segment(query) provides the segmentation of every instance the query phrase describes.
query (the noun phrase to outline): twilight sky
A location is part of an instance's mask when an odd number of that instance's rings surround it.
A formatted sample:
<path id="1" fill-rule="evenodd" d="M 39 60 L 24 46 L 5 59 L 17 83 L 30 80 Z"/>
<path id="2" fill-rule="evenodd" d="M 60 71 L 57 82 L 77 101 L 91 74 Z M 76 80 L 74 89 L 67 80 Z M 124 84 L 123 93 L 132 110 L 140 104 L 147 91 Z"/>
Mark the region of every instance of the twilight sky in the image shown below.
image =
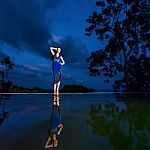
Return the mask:
<path id="1" fill-rule="evenodd" d="M 15 84 L 25 87 L 29 87 L 38 86 L 46 89 L 48 88 L 52 89 L 53 78 L 52 73 L 50 55 L 49 46 L 58 46 L 62 48 L 62 52 L 61 55 L 63 56 L 66 63 L 63 67 L 63 79 L 61 83 L 61 87 L 66 84 L 81 84 L 98 90 L 103 89 L 109 89 L 112 87 L 108 84 L 103 84 L 103 76 L 93 77 L 89 77 L 88 64 L 86 64 L 85 59 L 89 56 L 91 51 L 98 49 L 104 45 L 98 41 L 94 35 L 90 37 L 85 36 L 85 28 L 89 25 L 85 21 L 91 14 L 94 10 L 98 9 L 96 5 L 96 0 L 73 0 L 75 1 L 67 0 L 0 0 L 0 1 L 0 59 L 5 56 L 10 56 L 10 58 L 16 65 L 13 71 L 9 75 L 9 79 L 13 80 Z M 0 66 L 0 70 L 3 68 Z"/>

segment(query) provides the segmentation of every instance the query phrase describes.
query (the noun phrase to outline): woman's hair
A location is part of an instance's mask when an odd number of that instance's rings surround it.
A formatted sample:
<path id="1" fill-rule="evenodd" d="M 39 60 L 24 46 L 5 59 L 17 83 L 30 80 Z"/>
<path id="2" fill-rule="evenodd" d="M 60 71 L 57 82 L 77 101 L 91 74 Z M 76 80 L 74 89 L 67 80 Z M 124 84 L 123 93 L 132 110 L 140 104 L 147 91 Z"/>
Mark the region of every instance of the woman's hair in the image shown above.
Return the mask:
<path id="1" fill-rule="evenodd" d="M 59 50 L 59 54 L 61 52 L 61 48 L 59 48 L 61 47 L 57 48 L 57 53 Z"/>

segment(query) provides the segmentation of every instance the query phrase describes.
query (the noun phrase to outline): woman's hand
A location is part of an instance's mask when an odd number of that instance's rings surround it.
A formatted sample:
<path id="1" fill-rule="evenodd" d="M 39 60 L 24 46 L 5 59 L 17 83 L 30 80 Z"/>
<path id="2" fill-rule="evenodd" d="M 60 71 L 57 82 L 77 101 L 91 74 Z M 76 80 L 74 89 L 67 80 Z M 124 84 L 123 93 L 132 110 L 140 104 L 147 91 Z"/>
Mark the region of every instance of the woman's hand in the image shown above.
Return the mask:
<path id="1" fill-rule="evenodd" d="M 65 62 L 62 56 L 60 58 L 62 62 L 59 63 L 62 65 L 66 64 L 65 63 Z"/>
<path id="2" fill-rule="evenodd" d="M 60 62 L 61 65 L 64 65 L 65 63 Z"/>

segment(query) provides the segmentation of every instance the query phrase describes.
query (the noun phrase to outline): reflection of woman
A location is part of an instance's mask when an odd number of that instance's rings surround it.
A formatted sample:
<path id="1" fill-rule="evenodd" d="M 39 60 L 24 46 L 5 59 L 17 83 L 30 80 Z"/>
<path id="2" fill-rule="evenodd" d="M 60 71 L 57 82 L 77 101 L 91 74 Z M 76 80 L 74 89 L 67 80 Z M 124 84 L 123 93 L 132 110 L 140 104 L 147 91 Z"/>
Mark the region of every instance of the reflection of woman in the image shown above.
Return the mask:
<path id="1" fill-rule="evenodd" d="M 54 79 L 54 95 L 59 95 L 59 90 L 60 82 L 62 78 L 61 66 L 65 64 L 65 62 L 62 56 L 60 56 L 61 48 L 58 48 L 50 47 L 50 50 L 53 57 L 53 62 L 52 66 Z M 56 54 L 55 52 L 56 50 Z"/>
<path id="2" fill-rule="evenodd" d="M 61 122 L 60 106 L 59 103 L 59 97 L 54 97 L 53 106 L 53 108 L 50 121 L 50 130 L 48 138 L 46 142 L 45 148 L 57 147 L 58 144 L 57 135 L 61 135 L 60 134 L 63 128 L 63 124 Z"/>

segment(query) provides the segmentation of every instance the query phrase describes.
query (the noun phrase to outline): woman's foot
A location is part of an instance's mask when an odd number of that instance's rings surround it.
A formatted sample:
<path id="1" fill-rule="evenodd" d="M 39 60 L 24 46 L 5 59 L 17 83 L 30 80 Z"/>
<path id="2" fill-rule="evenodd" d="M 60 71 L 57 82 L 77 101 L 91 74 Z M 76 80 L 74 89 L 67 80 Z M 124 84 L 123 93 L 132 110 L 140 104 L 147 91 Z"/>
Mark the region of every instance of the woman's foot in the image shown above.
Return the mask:
<path id="1" fill-rule="evenodd" d="M 50 136 L 49 136 L 45 145 L 45 149 L 48 148 L 52 148 L 53 147 L 53 143 Z"/>
<path id="2" fill-rule="evenodd" d="M 59 96 L 54 96 L 53 103 L 53 105 L 55 105 L 59 106 Z"/>
<path id="3" fill-rule="evenodd" d="M 54 92 L 54 96 L 57 96 L 57 92 Z"/>
<path id="4" fill-rule="evenodd" d="M 53 142 L 53 147 L 57 147 L 58 143 L 59 142 L 55 139 Z"/>
<path id="5" fill-rule="evenodd" d="M 56 134 L 54 134 L 53 137 L 53 147 L 57 147 L 58 143 L 56 136 Z"/>
<path id="6" fill-rule="evenodd" d="M 57 90 L 56 95 L 59 96 L 59 91 L 58 92 Z"/>

